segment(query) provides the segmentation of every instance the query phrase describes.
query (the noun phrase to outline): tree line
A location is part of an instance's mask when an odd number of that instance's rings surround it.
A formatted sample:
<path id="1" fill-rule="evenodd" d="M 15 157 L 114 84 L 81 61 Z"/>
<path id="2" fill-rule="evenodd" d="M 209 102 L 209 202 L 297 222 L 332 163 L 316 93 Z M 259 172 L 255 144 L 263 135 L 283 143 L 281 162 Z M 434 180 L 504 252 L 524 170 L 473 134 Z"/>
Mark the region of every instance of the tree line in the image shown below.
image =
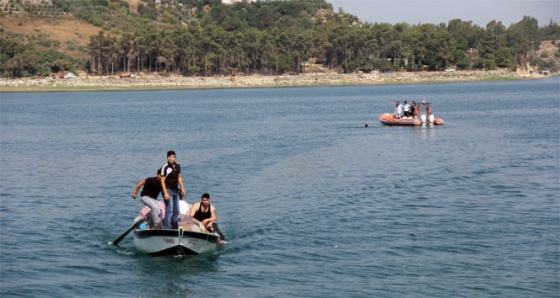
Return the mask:
<path id="1" fill-rule="evenodd" d="M 123 2 L 112 8 L 102 0 L 92 1 L 95 5 L 84 5 L 79 1 L 56 0 L 60 7 L 93 23 L 109 23 L 105 19 L 126 18 L 129 27 L 118 27 L 117 22 L 91 37 L 84 51 L 85 59 L 77 60 L 54 48 L 47 51 L 37 51 L 33 43 L 23 44 L 14 38 L 1 37 L 0 75 L 11 77 L 45 75 L 59 71 L 82 69 L 97 75 L 113 75 L 119 72 L 156 72 L 161 74 L 200 75 L 209 76 L 241 73 L 269 75 L 310 71 L 309 62 L 342 72 L 442 70 L 448 67 L 460 69 L 489 69 L 504 68 L 515 70 L 520 65 L 528 64 L 555 71 L 554 59 L 532 55 L 543 40 L 558 40 L 560 35 L 560 26 L 554 22 L 540 28 L 535 18 L 528 16 L 506 28 L 500 21 L 491 21 L 483 28 L 468 21 L 457 19 L 451 20 L 446 24 L 362 23 L 355 17 L 344 13 L 332 14 L 332 6 L 323 0 L 310 0 L 248 4 L 222 5 L 220 0 L 193 0 L 175 1 L 179 6 L 156 7 L 152 0 L 139 5 L 137 14 L 130 13 L 128 5 Z M 554 57 L 559 58 L 560 53 L 551 53 Z"/>

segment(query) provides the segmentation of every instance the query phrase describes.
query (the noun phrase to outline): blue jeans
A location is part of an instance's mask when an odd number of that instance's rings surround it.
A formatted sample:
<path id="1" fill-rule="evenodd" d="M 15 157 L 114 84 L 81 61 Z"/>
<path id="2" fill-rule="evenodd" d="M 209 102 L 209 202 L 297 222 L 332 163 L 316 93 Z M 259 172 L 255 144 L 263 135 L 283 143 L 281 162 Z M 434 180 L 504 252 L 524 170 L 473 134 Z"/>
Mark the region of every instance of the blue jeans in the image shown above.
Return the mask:
<path id="1" fill-rule="evenodd" d="M 163 228 L 166 229 L 173 228 L 177 228 L 178 226 L 179 203 L 179 193 L 173 190 L 167 189 L 167 191 L 170 197 L 169 200 L 164 200 L 166 208 L 165 217 L 163 223 Z M 172 209 L 170 207 L 172 202 Z M 171 224 L 170 222 L 171 219 Z"/>

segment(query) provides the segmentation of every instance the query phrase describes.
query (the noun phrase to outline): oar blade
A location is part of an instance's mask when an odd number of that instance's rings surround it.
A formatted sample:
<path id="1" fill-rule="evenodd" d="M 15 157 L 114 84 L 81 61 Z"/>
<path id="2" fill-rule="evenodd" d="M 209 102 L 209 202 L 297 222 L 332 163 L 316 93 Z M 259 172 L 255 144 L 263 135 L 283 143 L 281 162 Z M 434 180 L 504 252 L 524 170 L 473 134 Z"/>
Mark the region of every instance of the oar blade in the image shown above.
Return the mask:
<path id="1" fill-rule="evenodd" d="M 226 239 L 225 235 L 223 234 L 219 228 L 217 223 L 215 221 L 212 225 L 214 229 L 219 235 L 222 240 L 225 241 Z"/>
<path id="2" fill-rule="evenodd" d="M 112 244 L 116 246 L 121 241 L 135 228 L 145 220 L 142 218 L 138 220 L 128 229 L 112 242 Z"/>

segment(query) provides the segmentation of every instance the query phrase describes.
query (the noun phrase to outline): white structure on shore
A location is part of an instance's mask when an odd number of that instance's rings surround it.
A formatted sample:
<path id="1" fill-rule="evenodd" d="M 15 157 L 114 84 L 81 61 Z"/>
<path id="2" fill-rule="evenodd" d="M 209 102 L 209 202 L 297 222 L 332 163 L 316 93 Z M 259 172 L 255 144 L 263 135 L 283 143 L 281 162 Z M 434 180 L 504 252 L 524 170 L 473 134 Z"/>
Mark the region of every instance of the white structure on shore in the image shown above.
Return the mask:
<path id="1" fill-rule="evenodd" d="M 248 3 L 265 2 L 276 2 L 291 1 L 289 0 L 222 0 L 222 4 L 231 4 L 243 2 Z"/>

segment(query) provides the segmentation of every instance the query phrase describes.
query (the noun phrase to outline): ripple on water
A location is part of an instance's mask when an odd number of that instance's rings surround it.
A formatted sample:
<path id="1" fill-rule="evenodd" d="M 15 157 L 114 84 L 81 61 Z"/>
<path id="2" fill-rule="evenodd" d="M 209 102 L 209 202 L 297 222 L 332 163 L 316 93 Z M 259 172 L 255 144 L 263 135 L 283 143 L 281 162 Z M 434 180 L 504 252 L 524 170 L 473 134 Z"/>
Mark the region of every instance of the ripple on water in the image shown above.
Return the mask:
<path id="1" fill-rule="evenodd" d="M 0 202 L 1 296 L 131 296 L 256 297 L 330 297 L 339 292 L 351 297 L 482 297 L 552 297 L 558 294 L 559 238 L 558 200 L 560 191 L 558 132 L 559 105 L 557 80 L 416 85 L 224 90 L 186 90 L 139 92 L 22 93 L 2 95 L 2 138 Z M 230 242 L 214 254 L 180 259 L 150 257 L 135 250 L 131 234 L 117 246 L 106 244 L 127 229 L 143 204 L 130 198 L 134 185 L 163 164 L 168 149 L 174 149 L 182 166 L 189 204 L 198 200 L 203 192 L 209 192 L 218 210 L 220 226 Z M 395 99 L 428 98 L 447 124 L 436 127 L 386 127 L 377 122 L 378 111 L 391 111 Z M 538 101 L 539 107 L 527 106 Z"/>

